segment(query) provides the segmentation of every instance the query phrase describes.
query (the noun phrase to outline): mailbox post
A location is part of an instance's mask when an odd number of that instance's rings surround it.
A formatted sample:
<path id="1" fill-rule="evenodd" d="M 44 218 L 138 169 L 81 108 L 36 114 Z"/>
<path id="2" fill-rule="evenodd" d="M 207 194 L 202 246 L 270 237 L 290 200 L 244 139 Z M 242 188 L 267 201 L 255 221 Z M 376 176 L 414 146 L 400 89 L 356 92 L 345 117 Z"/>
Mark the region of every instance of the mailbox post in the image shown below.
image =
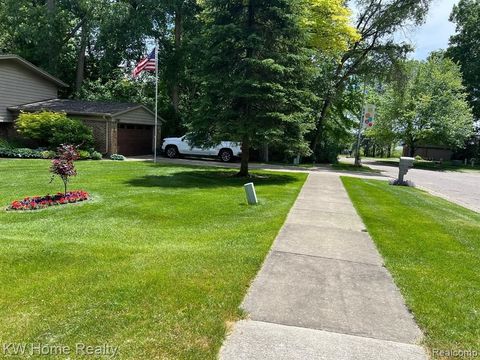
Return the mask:
<path id="1" fill-rule="evenodd" d="M 405 175 L 407 174 L 409 169 L 413 167 L 413 166 L 415 159 L 410 157 L 402 157 L 400 158 L 399 167 L 399 174 L 398 179 L 396 183 L 396 185 L 405 185 L 406 183 L 404 179 Z"/>

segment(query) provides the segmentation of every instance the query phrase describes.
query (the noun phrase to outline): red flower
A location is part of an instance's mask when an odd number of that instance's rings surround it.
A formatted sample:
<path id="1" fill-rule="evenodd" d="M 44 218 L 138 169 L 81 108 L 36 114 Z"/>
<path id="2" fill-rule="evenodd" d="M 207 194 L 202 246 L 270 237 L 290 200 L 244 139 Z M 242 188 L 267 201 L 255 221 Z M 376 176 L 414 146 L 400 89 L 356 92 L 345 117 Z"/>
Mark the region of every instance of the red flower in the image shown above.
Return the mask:
<path id="1" fill-rule="evenodd" d="M 49 195 L 42 197 L 38 196 L 32 197 L 27 197 L 22 200 L 13 201 L 10 205 L 7 210 L 34 210 L 42 208 L 46 208 L 50 206 L 56 206 L 54 205 L 73 203 L 88 200 L 90 195 L 86 192 L 81 190 L 69 192 L 67 194 L 59 193 L 53 196 Z"/>

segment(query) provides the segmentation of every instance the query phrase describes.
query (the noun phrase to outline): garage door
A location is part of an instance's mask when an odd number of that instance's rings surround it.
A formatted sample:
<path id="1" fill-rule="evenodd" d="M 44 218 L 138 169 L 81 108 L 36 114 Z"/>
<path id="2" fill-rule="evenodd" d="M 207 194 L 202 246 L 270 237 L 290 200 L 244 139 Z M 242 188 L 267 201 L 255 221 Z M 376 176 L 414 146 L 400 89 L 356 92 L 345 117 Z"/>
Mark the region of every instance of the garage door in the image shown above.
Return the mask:
<path id="1" fill-rule="evenodd" d="M 153 139 L 153 126 L 146 125 L 124 124 L 118 124 L 118 133 L 117 137 L 118 153 L 126 156 L 145 155 L 153 153 L 152 149 Z"/>

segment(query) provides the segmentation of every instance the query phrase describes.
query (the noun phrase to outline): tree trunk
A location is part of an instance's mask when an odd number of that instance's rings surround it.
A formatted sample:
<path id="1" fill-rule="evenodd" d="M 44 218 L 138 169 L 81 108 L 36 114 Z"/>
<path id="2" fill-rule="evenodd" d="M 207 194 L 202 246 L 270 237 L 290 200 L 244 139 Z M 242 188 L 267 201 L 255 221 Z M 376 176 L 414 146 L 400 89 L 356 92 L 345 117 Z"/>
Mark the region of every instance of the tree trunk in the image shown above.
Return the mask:
<path id="1" fill-rule="evenodd" d="M 55 15 L 56 5 L 55 0 L 46 0 L 46 5 L 47 9 L 49 26 L 48 27 L 48 38 L 51 45 L 52 45 L 48 47 L 48 70 L 51 72 L 56 73 L 56 60 L 55 62 L 56 54 L 56 46 L 52 46 L 55 44 L 58 43 L 54 40 L 58 34 L 54 34 Z"/>
<path id="2" fill-rule="evenodd" d="M 244 136 L 242 143 L 242 147 L 241 164 L 240 170 L 237 176 L 242 177 L 248 177 L 249 175 L 249 168 L 250 142 L 248 136 Z"/>
<path id="3" fill-rule="evenodd" d="M 76 79 L 75 86 L 75 92 L 77 96 L 81 89 L 84 80 L 85 66 L 85 61 L 87 42 L 87 30 L 85 26 L 83 26 L 82 29 L 80 42 L 80 46 L 78 54 L 77 63 Z"/>
<path id="4" fill-rule="evenodd" d="M 411 143 L 413 144 L 409 144 L 409 155 L 410 157 L 414 157 L 415 155 L 415 151 L 416 149 L 415 144 Z"/>
<path id="5" fill-rule="evenodd" d="M 311 144 L 312 156 L 313 163 L 315 163 L 317 158 L 316 153 L 318 145 L 318 143 L 322 134 L 322 126 L 324 121 L 331 102 L 330 98 L 326 98 L 328 99 L 325 99 L 323 104 L 322 109 L 317 119 L 317 121 L 313 139 Z"/>
<path id="6" fill-rule="evenodd" d="M 266 142 L 265 141 L 263 148 L 263 160 L 266 164 L 267 163 L 269 162 L 269 144 Z"/>
<path id="7" fill-rule="evenodd" d="M 53 13 L 55 10 L 55 0 L 46 0 L 46 3 L 47 9 L 49 13 Z"/>
<path id="8" fill-rule="evenodd" d="M 240 170 L 237 176 L 242 177 L 249 177 L 249 166 L 250 144 L 250 140 L 249 136 L 247 132 L 250 129 L 244 129 L 244 133 L 242 141 L 242 148 L 241 165 Z M 255 20 L 254 8 L 253 4 L 253 0 L 248 1 L 248 19 L 247 26 L 250 32 L 252 32 Z M 247 100 L 244 100 L 243 108 L 244 114 L 249 119 L 251 106 Z M 251 58 L 255 55 L 253 49 L 249 46 L 246 50 L 246 59 Z M 247 66 L 247 69 L 244 76 L 248 79 L 251 77 L 250 70 Z"/>
<path id="9" fill-rule="evenodd" d="M 176 8 L 175 13 L 175 51 L 178 62 L 180 54 L 182 42 L 183 26 L 183 19 L 182 14 L 181 5 Z M 179 84 L 179 68 L 177 68 L 174 78 L 172 88 L 172 104 L 177 115 L 179 112 L 180 95 Z"/>

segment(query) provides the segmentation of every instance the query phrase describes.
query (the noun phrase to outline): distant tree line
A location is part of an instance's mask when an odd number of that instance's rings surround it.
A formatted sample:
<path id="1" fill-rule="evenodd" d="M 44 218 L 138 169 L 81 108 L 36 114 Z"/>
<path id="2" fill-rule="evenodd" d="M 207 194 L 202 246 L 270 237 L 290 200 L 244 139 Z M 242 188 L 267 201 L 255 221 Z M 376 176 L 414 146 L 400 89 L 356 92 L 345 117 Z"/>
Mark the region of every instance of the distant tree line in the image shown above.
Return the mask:
<path id="1" fill-rule="evenodd" d="M 376 126 L 366 131 L 366 138 L 374 142 L 369 145 L 379 147 L 381 156 L 385 154 L 384 149 L 389 153 L 392 146 L 400 142 L 408 146 L 410 156 L 414 156 L 418 145 L 445 145 L 454 150 L 464 148 L 465 142 L 474 134 L 474 125 L 472 111 L 467 100 L 467 93 L 465 87 L 462 83 L 462 75 L 459 67 L 450 59 L 445 57 L 443 53 L 438 52 L 432 53 L 426 61 L 404 61 L 398 71 L 399 76 L 395 78 L 372 87 L 368 97 L 370 102 L 375 103 L 378 109 Z"/>
<path id="2" fill-rule="evenodd" d="M 377 126 L 366 133 L 365 143 L 367 150 L 376 149 L 381 156 L 390 154 L 393 146 L 400 142 L 408 146 L 411 156 L 418 145 L 444 145 L 454 150 L 456 157 L 463 159 L 480 159 L 480 60 L 478 56 L 480 49 L 480 2 L 476 0 L 461 0 L 453 8 L 450 19 L 456 26 L 456 32 L 450 39 L 450 45 L 446 50 L 432 53 L 426 61 L 403 61 L 393 77 L 379 83 L 372 84 L 368 97 L 370 101 L 376 103 L 378 109 Z"/>

